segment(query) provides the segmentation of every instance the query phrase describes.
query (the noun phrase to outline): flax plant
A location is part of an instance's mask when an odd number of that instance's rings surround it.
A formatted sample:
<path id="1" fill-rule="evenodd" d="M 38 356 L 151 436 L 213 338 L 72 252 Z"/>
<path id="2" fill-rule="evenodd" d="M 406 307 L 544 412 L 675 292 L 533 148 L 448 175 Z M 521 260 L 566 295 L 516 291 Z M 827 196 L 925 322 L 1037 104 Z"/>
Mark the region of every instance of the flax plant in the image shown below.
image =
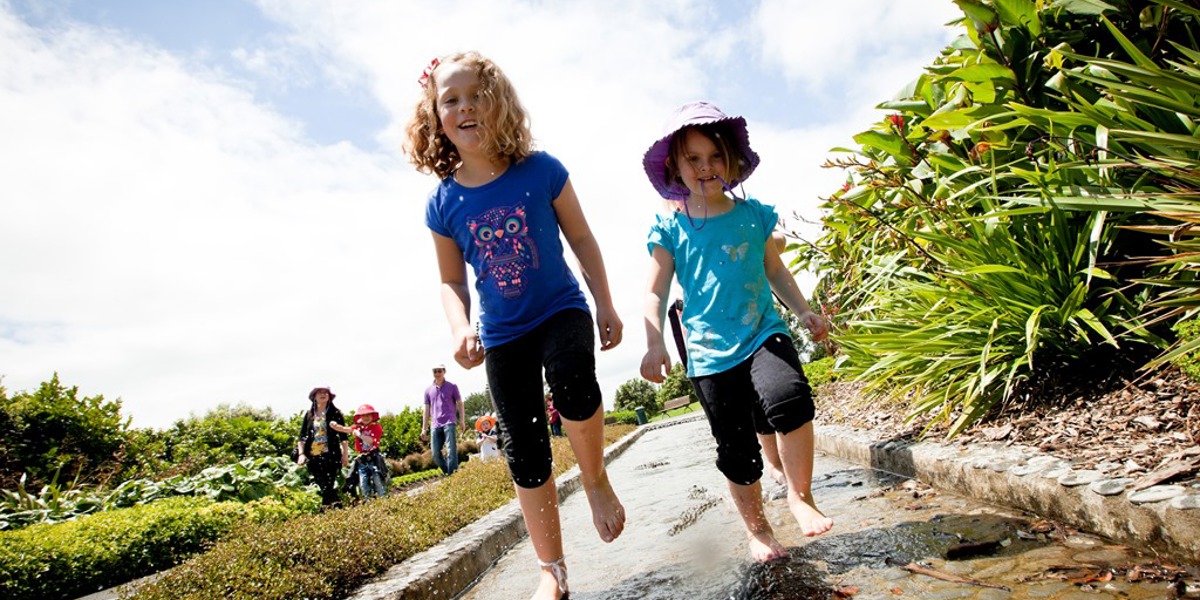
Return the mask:
<path id="1" fill-rule="evenodd" d="M 816 271 L 820 278 L 814 302 L 834 319 L 842 349 L 838 371 L 865 382 L 868 393 L 908 401 L 910 418 L 926 414 L 948 424 L 951 437 L 985 416 L 1000 402 L 1031 395 L 1049 370 L 1085 366 L 1100 346 L 1137 356 L 1171 344 L 1170 321 L 1200 306 L 1194 267 L 1200 259 L 1200 242 L 1191 230 L 1200 219 L 1196 202 L 1200 76 L 1195 36 L 1200 11 L 1176 0 L 958 0 L 967 34 L 949 46 L 909 88 L 880 107 L 893 112 L 827 165 L 847 170 L 847 184 L 827 199 L 823 237 L 807 248 L 793 266 Z"/>

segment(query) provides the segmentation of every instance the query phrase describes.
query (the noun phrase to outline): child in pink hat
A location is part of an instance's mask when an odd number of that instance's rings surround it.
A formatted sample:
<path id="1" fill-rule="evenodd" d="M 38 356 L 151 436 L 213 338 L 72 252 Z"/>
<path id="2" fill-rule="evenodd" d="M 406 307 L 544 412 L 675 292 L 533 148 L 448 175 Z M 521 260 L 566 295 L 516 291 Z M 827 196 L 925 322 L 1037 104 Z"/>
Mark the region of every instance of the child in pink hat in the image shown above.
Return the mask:
<path id="1" fill-rule="evenodd" d="M 383 432 L 378 412 L 371 404 L 362 404 L 356 410 L 353 417 L 354 423 L 350 428 L 334 424 L 330 425 L 336 430 L 353 436 L 356 454 L 355 465 L 362 498 L 367 501 L 373 497 L 382 497 L 386 495 L 386 468 L 380 448 Z"/>
<path id="2" fill-rule="evenodd" d="M 786 325 L 774 307 L 772 291 L 790 308 L 818 341 L 829 335 L 824 319 L 813 313 L 781 258 L 772 234 L 779 219 L 774 208 L 755 199 L 738 197 L 732 190 L 752 174 L 760 159 L 750 147 L 744 118 L 728 116 L 710 103 L 696 102 L 682 105 L 670 118 L 666 132 L 644 155 L 643 165 L 652 185 L 673 208 L 652 226 L 647 244 L 652 258 L 648 300 L 645 309 L 648 348 L 641 365 L 642 377 L 660 384 L 671 366 L 662 331 L 672 276 L 683 288 L 682 324 L 686 334 L 687 369 L 718 444 L 717 468 L 727 477 L 729 489 L 747 530 L 752 557 L 762 562 L 788 555 L 763 512 L 760 481 L 763 469 L 754 413 L 760 409 L 771 429 L 778 433 L 779 451 L 787 483 L 789 508 L 806 536 L 820 535 L 832 528 L 834 522 L 818 510 L 811 489 L 814 456 L 813 419 L 815 411 L 810 390 Z"/>

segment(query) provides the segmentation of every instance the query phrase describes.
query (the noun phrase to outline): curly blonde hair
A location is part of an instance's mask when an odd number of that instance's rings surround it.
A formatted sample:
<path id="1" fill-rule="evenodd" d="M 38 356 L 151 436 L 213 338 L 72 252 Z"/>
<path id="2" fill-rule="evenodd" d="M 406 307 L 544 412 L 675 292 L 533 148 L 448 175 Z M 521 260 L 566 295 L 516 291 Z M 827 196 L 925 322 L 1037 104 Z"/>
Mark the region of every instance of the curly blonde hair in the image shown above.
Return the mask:
<path id="1" fill-rule="evenodd" d="M 482 148 L 494 159 L 506 159 L 515 164 L 533 153 L 533 144 L 528 115 L 519 100 L 515 89 L 509 80 L 495 63 L 474 51 L 468 51 L 451 55 L 440 60 L 429 73 L 412 118 L 407 125 L 407 137 L 403 150 L 417 170 L 424 173 L 432 173 L 443 179 L 450 176 L 462 163 L 461 156 L 442 130 L 437 112 L 436 83 L 439 67 L 449 63 L 456 63 L 470 69 L 474 69 L 479 79 L 481 100 L 479 125 Z"/>

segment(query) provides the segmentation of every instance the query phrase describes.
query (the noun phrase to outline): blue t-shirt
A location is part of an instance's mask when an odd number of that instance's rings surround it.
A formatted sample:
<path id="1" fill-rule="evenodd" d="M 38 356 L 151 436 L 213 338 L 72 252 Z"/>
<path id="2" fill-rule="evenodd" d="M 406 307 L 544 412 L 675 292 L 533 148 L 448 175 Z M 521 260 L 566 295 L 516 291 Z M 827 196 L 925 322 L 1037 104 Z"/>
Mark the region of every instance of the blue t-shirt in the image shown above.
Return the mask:
<path id="1" fill-rule="evenodd" d="M 791 335 L 775 308 L 772 293 L 765 271 L 765 245 L 779 220 L 775 209 L 754 199 L 738 202 L 728 213 L 708 217 L 699 230 L 682 214 L 660 215 L 648 238 L 648 248 L 652 254 L 655 245 L 661 246 L 673 257 L 676 276 L 683 290 L 683 309 L 680 322 L 686 330 L 689 377 L 712 375 L 733 368 L 748 358 L 773 334 Z M 702 221 L 693 218 L 698 226 Z"/>
<path id="2" fill-rule="evenodd" d="M 543 152 L 537 152 L 519 163 L 513 164 L 497 179 L 478 187 L 461 186 L 451 176 L 444 179 L 430 195 L 426 211 L 426 224 L 435 233 L 453 239 L 474 271 L 480 306 L 481 340 L 485 347 L 500 345 L 523 335 L 554 314 L 567 308 L 589 308 L 576 279 L 565 261 L 558 220 L 552 204 L 566 185 L 569 173 L 557 159 Z"/>

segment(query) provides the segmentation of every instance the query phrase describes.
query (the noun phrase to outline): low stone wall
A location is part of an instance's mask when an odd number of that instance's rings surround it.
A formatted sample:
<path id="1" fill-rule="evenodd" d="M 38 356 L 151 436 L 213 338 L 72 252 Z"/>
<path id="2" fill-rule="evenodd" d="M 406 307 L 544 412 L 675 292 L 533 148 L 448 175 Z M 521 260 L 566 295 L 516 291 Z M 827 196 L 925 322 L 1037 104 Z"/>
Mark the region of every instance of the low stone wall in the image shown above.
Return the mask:
<path id="1" fill-rule="evenodd" d="M 1140 550 L 1166 555 L 1191 564 L 1200 564 L 1200 489 L 1174 485 L 1162 485 L 1131 493 L 1125 489 L 1132 480 L 1107 477 L 1103 472 L 1073 469 L 1068 461 L 1033 451 L 995 445 L 978 444 L 967 448 L 943 445 L 932 442 L 903 442 L 874 440 L 863 430 L 838 426 L 817 426 L 816 447 L 819 451 L 878 469 L 917 479 L 934 487 L 1034 514 L 1076 528 L 1104 536 Z"/>

